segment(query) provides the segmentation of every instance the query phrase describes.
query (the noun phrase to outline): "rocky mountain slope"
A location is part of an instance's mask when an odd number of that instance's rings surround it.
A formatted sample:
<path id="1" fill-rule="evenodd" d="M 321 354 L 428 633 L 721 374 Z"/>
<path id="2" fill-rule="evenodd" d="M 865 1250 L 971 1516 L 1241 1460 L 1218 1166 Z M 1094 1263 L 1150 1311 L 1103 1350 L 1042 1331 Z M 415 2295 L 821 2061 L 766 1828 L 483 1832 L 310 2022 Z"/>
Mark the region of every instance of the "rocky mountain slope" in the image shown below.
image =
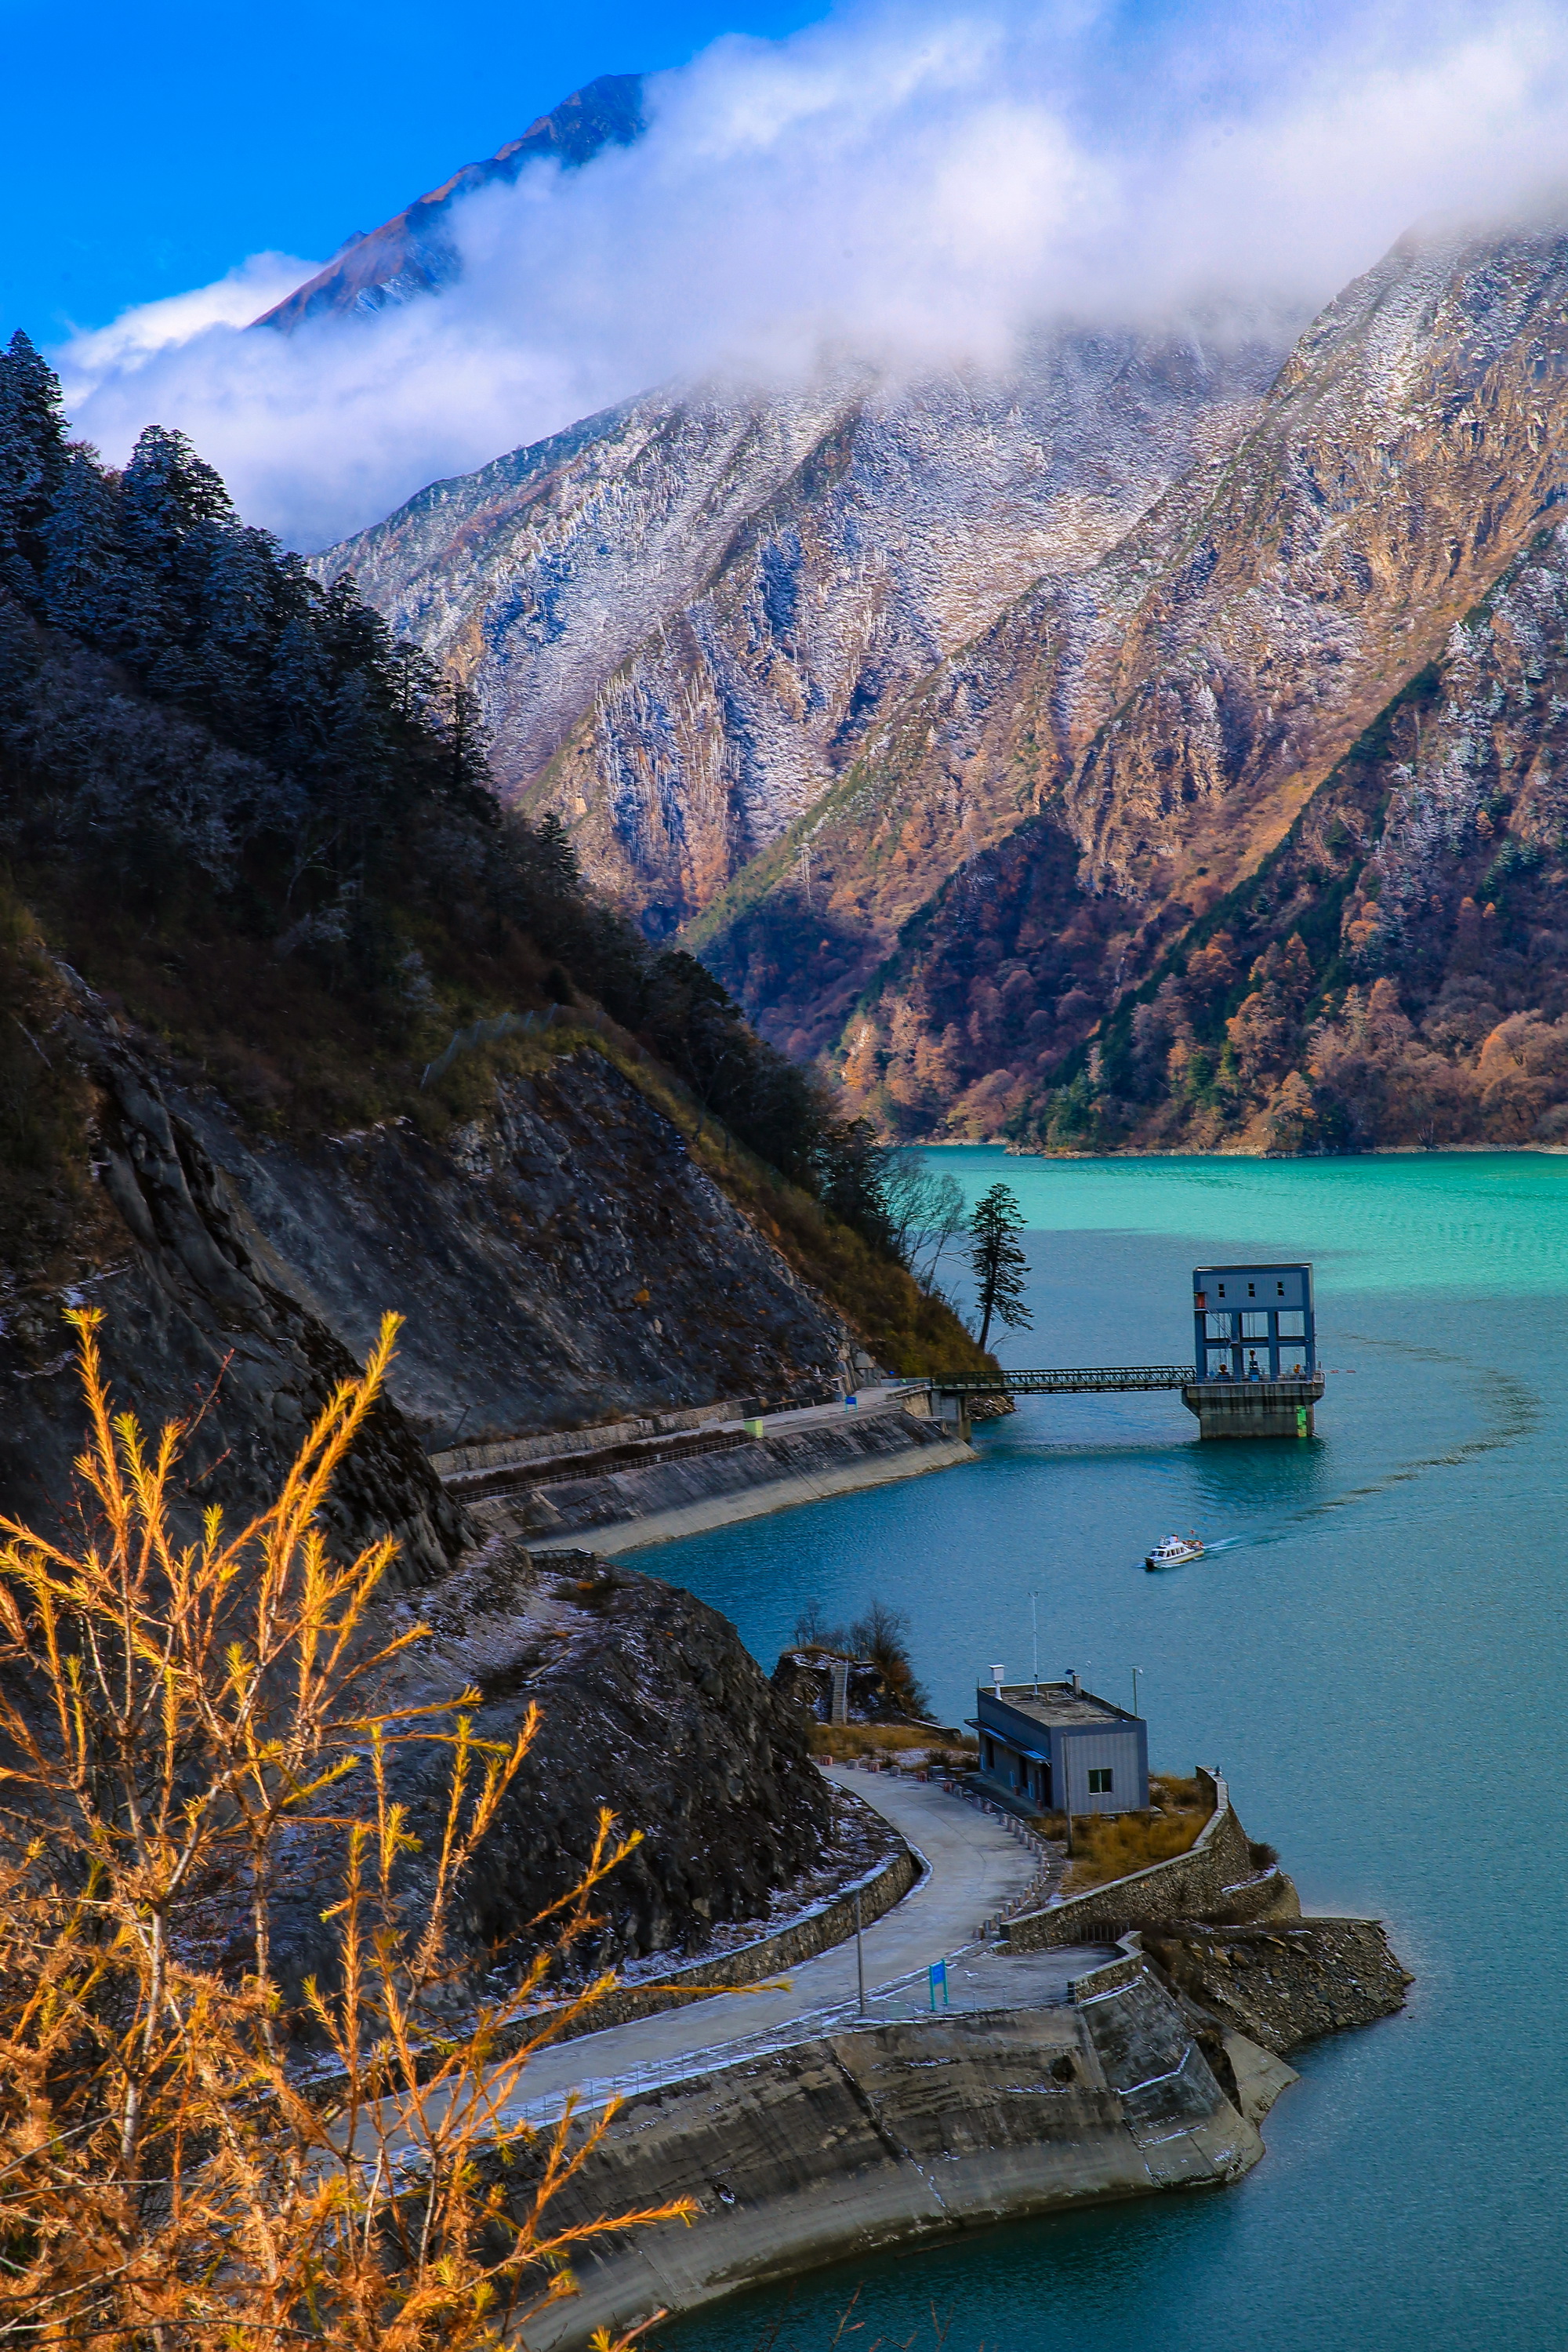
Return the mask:
<path id="1" fill-rule="evenodd" d="M 532 161 L 554 162 L 568 169 L 580 167 L 610 144 L 629 144 L 642 131 L 642 77 L 636 75 L 603 76 L 567 99 L 490 157 L 465 166 L 437 188 L 422 195 L 375 230 L 351 236 L 324 268 L 252 323 L 292 332 L 308 320 L 337 315 L 372 312 L 437 290 L 460 274 L 460 262 L 451 233 L 452 213 L 463 198 L 486 185 L 512 184 Z"/>
<path id="2" fill-rule="evenodd" d="M 1298 825 L 1337 853 L 1308 894 L 1344 893 L 1349 816 L 1316 799 L 1388 706 L 1436 662 L 1445 729 L 1476 734 L 1499 649 L 1453 642 L 1549 520 L 1565 480 L 1563 232 L 1551 221 L 1497 233 L 1405 238 L 1312 322 L 1273 382 L 1275 353 L 1088 337 L 1042 339 L 1006 385 L 955 379 L 908 388 L 850 376 L 788 399 L 646 399 L 423 498 L 323 561 L 324 577 L 353 567 L 370 596 L 477 689 L 497 725 L 506 790 L 562 814 L 591 874 L 657 938 L 679 929 L 781 1045 L 836 1060 L 855 1098 L 896 1134 L 1004 1134 L 1053 1149 L 1142 1136 L 1283 1144 L 1269 1108 L 1288 1064 L 1310 1088 L 1308 1031 L 1382 975 L 1418 1022 L 1427 982 L 1384 940 L 1315 929 L 1283 1062 L 1227 1026 L 1268 981 L 1252 971 L 1275 937 L 1243 904 Z M 1482 811 L 1513 840 L 1510 898 L 1479 900 L 1477 920 L 1550 930 L 1546 856 L 1528 817 Z M 1180 1045 L 1191 1027 L 1200 1099 L 1149 1068 L 1160 1022 Z M 1185 1013 L 1140 1003 L 1223 929 Z M 1527 983 L 1494 973 L 1499 1016 L 1542 1009 L 1541 950 Z M 1301 1135 L 1383 1133 L 1324 1099 Z M 1513 763 L 1533 761 L 1551 698 L 1519 720 Z M 1400 839 L 1430 800 L 1387 802 Z M 1380 893 L 1399 853 L 1391 836 L 1366 887 Z M 1444 1049 L 1474 1076 L 1483 1039 Z M 1358 858 L 1383 825 L 1363 813 Z"/>
<path id="3" fill-rule="evenodd" d="M 530 1704 L 542 1714 L 539 1735 L 472 1877 L 460 1937 L 472 1959 L 508 1975 L 531 1943 L 530 1923 L 567 1894 L 589 1863 L 601 1803 L 645 1836 L 595 1898 L 603 1924 L 573 1958 L 588 1973 L 662 1954 L 672 1966 L 724 1923 L 766 1919 L 772 1895 L 832 1858 L 844 1827 L 831 1790 L 813 1763 L 801 1715 L 775 1692 L 725 1617 L 679 1588 L 585 1552 L 536 1554 L 497 1541 L 417 1594 L 416 1607 L 433 1637 L 407 1654 L 391 1688 L 398 1704 L 425 1705 L 461 1688 L 478 1691 L 472 1723 L 479 1738 L 509 1740 Z M 439 1751 L 412 1747 L 395 1758 L 396 1790 L 427 1857 L 439 1853 L 447 1763 Z M 286 1887 L 279 1920 L 293 1977 L 331 1966 L 332 1937 L 321 1922 L 321 1895 L 298 1880 Z M 409 1892 L 416 1903 L 426 1858 L 409 1864 Z M 389 1632 L 410 1610 L 395 1603 L 382 1617 Z"/>
<path id="4" fill-rule="evenodd" d="M 1195 470 L 1068 597 L 1046 583 L 931 680 L 812 829 L 831 936 L 847 968 L 826 1009 L 829 1022 L 886 956 L 846 1035 L 851 1081 L 916 1125 L 958 1113 L 960 1126 L 1068 1139 L 1050 1092 L 1102 1088 L 1103 1020 L 1164 967 L 1173 942 L 1221 908 L 1247 910 L 1232 937 L 1249 936 L 1266 864 L 1288 835 L 1342 844 L 1346 828 L 1323 795 L 1349 752 L 1430 664 L 1457 664 L 1451 726 L 1474 736 L 1491 694 L 1455 637 L 1562 500 L 1568 474 L 1568 369 L 1563 317 L 1568 245 L 1555 227 L 1499 238 L 1400 246 L 1315 322 L 1234 454 Z M 781 1030 L 796 1004 L 824 1013 L 821 969 L 781 969 L 771 938 L 789 913 L 795 880 L 779 862 L 742 903 L 710 914 L 709 955 L 734 982 L 759 958 Z M 908 876 L 927 835 L 958 818 L 982 837 L 983 854 L 912 910 Z M 1365 936 L 1326 940 L 1300 1004 L 1372 971 Z M 1198 975 L 1213 997 L 1242 976 L 1209 964 Z"/>
<path id="5" fill-rule="evenodd" d="M 1229 445 L 1278 363 L 1278 347 L 1188 335 L 1161 340 L 1113 335 L 1040 336 L 1005 378 L 957 373 L 910 385 L 849 368 L 788 393 L 655 394 L 421 494 L 387 520 L 315 562 L 325 582 L 349 572 L 379 610 L 475 690 L 492 730 L 503 790 L 563 817 L 592 881 L 660 938 L 700 913 L 849 768 L 872 730 L 921 677 L 1039 575 L 1081 572 L 1206 448 Z"/>

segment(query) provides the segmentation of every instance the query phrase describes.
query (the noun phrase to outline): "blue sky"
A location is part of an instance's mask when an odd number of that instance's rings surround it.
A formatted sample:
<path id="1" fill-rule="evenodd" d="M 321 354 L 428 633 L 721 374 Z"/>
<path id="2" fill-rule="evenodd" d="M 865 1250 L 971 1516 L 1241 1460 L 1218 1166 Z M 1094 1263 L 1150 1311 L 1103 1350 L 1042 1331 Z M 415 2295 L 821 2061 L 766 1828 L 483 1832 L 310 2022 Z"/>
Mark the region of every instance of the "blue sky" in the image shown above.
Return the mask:
<path id="1" fill-rule="evenodd" d="M 72 326 L 99 326 L 129 306 L 209 282 L 244 257 L 265 247 L 322 257 L 353 231 L 369 228 L 464 163 L 491 152 L 574 89 L 602 73 L 674 66 L 727 30 L 778 36 L 825 12 L 790 0 L 668 0 L 657 9 L 605 0 L 547 7 L 490 0 L 238 0 L 226 7 L 188 0 L 85 0 L 65 16 L 43 0 L 0 0 L 0 49 L 7 94 L 0 160 L 0 205 L 8 226 L 0 290 L 0 321 L 52 342 Z"/>

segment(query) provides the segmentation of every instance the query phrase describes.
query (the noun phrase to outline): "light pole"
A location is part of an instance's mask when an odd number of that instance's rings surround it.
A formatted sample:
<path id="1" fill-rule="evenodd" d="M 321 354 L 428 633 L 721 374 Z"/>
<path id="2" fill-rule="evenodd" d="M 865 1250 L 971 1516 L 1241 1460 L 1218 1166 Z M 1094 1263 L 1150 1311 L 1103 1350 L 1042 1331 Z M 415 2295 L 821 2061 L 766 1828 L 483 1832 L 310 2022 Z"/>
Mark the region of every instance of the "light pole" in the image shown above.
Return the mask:
<path id="1" fill-rule="evenodd" d="M 1138 1678 L 1144 1670 L 1139 1665 L 1134 1664 L 1130 1667 L 1132 1677 L 1132 1686 L 1133 1703 L 1132 1713 L 1136 1717 L 1139 1711 L 1138 1703 Z"/>
<path id="2" fill-rule="evenodd" d="M 1039 1694 L 1038 1664 L 1037 1602 L 1037 1590 L 1032 1590 L 1030 1593 L 1031 1605 L 1032 1638 L 1033 1693 L 1037 1699 Z"/>

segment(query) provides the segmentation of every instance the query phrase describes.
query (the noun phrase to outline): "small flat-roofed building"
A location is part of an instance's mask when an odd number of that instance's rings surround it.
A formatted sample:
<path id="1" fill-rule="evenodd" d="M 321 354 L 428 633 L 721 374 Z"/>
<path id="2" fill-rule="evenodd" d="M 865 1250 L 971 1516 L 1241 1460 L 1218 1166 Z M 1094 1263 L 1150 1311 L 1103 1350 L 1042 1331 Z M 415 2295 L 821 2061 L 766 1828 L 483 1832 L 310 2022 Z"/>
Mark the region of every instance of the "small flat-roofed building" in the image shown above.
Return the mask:
<path id="1" fill-rule="evenodd" d="M 1145 1810 L 1149 1804 L 1147 1733 L 1144 1720 L 1082 1689 L 1076 1681 L 979 1687 L 975 1727 L 983 1777 L 998 1782 L 1008 1793 L 1048 1811 L 1110 1814 Z"/>

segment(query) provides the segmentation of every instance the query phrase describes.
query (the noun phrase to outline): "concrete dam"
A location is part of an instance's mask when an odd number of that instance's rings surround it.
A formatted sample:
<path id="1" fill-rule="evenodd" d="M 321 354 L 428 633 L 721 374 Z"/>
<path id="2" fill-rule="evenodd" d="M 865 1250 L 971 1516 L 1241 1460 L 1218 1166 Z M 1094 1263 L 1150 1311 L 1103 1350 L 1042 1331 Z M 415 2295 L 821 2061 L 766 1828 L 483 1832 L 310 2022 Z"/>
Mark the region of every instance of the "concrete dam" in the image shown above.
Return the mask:
<path id="1" fill-rule="evenodd" d="M 552 2213 L 567 2225 L 683 2197 L 695 2217 L 588 2241 L 574 2266 L 579 2292 L 528 2322 L 523 2336 L 534 2352 L 579 2352 L 595 2331 L 696 2309 L 738 2291 L 771 2285 L 818 2265 L 1073 2206 L 1234 2182 L 1265 2154 L 1258 2125 L 1295 2074 L 1282 2053 L 1312 2036 L 1392 2012 L 1408 1984 L 1376 1921 L 1302 1919 L 1290 1879 L 1247 1842 L 1222 1780 L 1205 1774 L 1214 1811 L 1193 1848 L 1128 1878 L 1006 1916 L 930 1969 L 922 1965 L 847 1999 L 843 1962 L 833 1952 L 798 1970 L 795 1994 L 733 1995 L 545 2053 L 527 2081 L 552 2085 L 512 2112 L 537 2132 L 500 2174 L 521 2211 L 534 2187 L 550 2131 L 571 2096 L 582 2101 L 573 2139 L 609 2121 Z M 877 1782 L 874 1801 L 910 1838 L 953 1836 L 963 1848 L 1005 1833 L 944 1790 Z M 909 1958 L 919 1938 L 896 1941 L 901 1916 L 939 1897 L 940 1867 L 879 1924 L 885 1949 Z M 842 1990 L 830 2005 L 811 2007 L 800 1998 L 813 1974 Z"/>

